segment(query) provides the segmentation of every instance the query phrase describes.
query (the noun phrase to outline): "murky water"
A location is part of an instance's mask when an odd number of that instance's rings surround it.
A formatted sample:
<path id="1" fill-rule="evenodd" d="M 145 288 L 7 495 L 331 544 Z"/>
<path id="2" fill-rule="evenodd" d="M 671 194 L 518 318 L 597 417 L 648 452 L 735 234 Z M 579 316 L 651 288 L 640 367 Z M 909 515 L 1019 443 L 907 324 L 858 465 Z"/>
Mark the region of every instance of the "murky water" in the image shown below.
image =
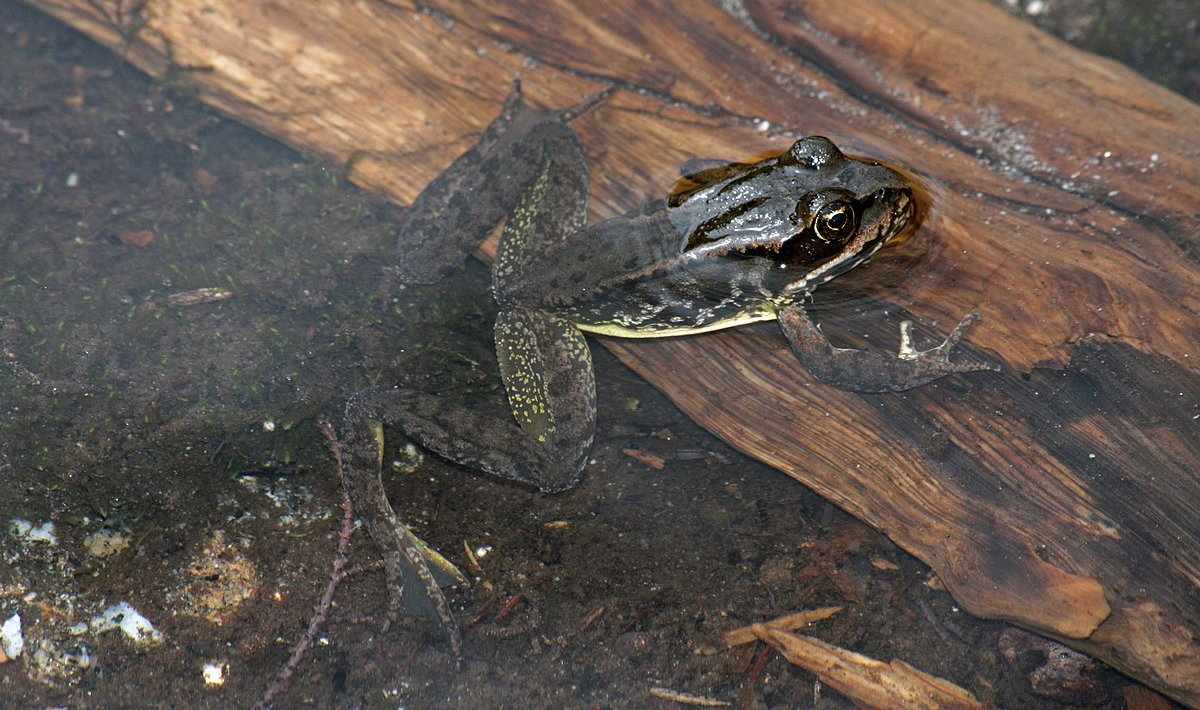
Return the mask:
<path id="1" fill-rule="evenodd" d="M 55 522 L 56 544 L 4 537 L 0 543 L 0 621 L 20 613 L 29 654 L 0 668 L 0 705 L 249 705 L 286 658 L 329 574 L 338 499 L 330 458 L 312 424 L 368 384 L 397 381 L 430 388 L 483 387 L 504 411 L 492 360 L 485 268 L 476 263 L 440 298 L 378 293 L 395 228 L 394 209 L 347 186 L 326 169 L 141 77 L 108 53 L 31 11 L 9 5 L 0 9 L 0 405 L 0 521 Z M 373 621 L 386 606 L 378 573 L 358 573 L 343 586 L 326 638 L 300 670 L 291 698 L 325 708 L 385 693 L 413 707 L 644 705 L 648 686 L 719 689 L 733 697 L 756 660 L 752 649 L 712 655 L 697 652 L 730 627 L 801 608 L 841 604 L 853 609 L 818 628 L 823 639 L 880 658 L 903 658 L 1012 707 L 1061 707 L 1030 693 L 1020 668 L 1006 666 L 994 649 L 1004 625 L 971 618 L 930 581 L 928 568 L 792 480 L 744 457 L 695 426 L 600 348 L 594 347 L 600 391 L 599 435 L 583 485 L 556 498 L 478 477 L 428 457 L 415 473 L 397 472 L 387 483 L 392 502 L 431 544 L 456 556 L 465 544 L 482 555 L 480 581 L 451 600 L 460 619 L 469 620 L 467 661 L 457 675 L 439 633 L 415 621 L 381 634 Z M 818 295 L 817 310 L 855 324 L 854 305 L 919 264 L 935 274 L 954 263 L 925 241 L 873 266 L 871 287 L 840 284 Z M 148 652 L 116 633 L 73 635 L 68 627 L 118 601 L 129 601 L 165 635 L 164 645 Z M 760 696 L 771 706 L 845 706 L 828 692 L 817 702 L 811 677 L 774 659 L 758 679 Z M 1105 707 L 1119 707 L 1123 678 L 1099 669 Z M 204 685 L 203 664 L 229 664 L 224 688 Z M 89 542 L 101 531 L 126 541 L 104 557 Z M 355 536 L 354 563 L 376 558 L 365 535 Z M 513 614 L 499 621 L 487 611 L 512 602 Z M 662 470 L 644 464 L 646 453 L 666 461 Z M 407 460 L 398 446 L 386 460 Z"/>

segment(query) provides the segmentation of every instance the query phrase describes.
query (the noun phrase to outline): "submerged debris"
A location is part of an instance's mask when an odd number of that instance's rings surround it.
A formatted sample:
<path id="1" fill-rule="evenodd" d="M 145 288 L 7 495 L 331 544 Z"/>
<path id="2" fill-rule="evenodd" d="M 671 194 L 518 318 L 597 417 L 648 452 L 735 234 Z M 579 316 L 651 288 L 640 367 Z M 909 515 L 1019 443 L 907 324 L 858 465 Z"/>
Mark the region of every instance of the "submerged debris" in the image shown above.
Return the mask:
<path id="1" fill-rule="evenodd" d="M 761 625 L 768 628 L 789 631 L 805 627 L 815 622 L 827 619 L 841 612 L 843 607 L 832 606 L 808 610 L 776 618 Z M 731 648 L 735 646 L 755 641 L 759 638 L 754 629 L 758 624 L 738 628 L 725 633 L 722 638 L 726 648 Z"/>
<path id="2" fill-rule="evenodd" d="M 92 618 L 89 622 L 77 624 L 70 629 L 71 633 L 78 635 L 90 630 L 95 633 L 102 633 L 118 628 L 124 635 L 140 645 L 151 645 L 163 642 L 163 636 L 149 621 L 127 602 L 120 602 L 110 606 Z"/>
<path id="3" fill-rule="evenodd" d="M 811 637 L 798 635 L 756 623 L 752 628 L 759 639 L 771 645 L 791 663 L 817 675 L 820 681 L 853 699 L 857 705 L 872 708 L 934 708 L 980 709 L 984 707 L 970 692 L 951 682 L 923 672 L 899 660 L 885 662 L 832 645 Z"/>
<path id="4" fill-rule="evenodd" d="M 51 545 L 57 545 L 54 522 L 48 521 L 36 526 L 30 521 L 23 518 L 12 518 L 8 528 L 11 535 L 21 541 L 31 543 L 45 543 Z"/>
<path id="5" fill-rule="evenodd" d="M 202 676 L 206 685 L 212 687 L 218 687 L 224 685 L 229 669 L 229 665 L 227 661 L 222 660 L 205 662 L 202 667 Z"/>
<path id="6" fill-rule="evenodd" d="M 142 230 L 132 230 L 120 232 L 117 236 L 117 240 L 122 244 L 140 249 L 145 249 L 152 245 L 156 238 L 155 232 L 151 230 L 146 229 Z"/>
<path id="7" fill-rule="evenodd" d="M 666 461 L 663 457 L 645 450 L 639 449 L 626 448 L 621 450 L 624 454 L 655 470 L 661 470 L 665 468 Z"/>
<path id="8" fill-rule="evenodd" d="M 107 557 L 122 551 L 130 545 L 130 537 L 124 533 L 107 528 L 103 528 L 87 536 L 83 541 L 84 548 L 95 557 Z"/>
<path id="9" fill-rule="evenodd" d="M 202 288 L 171 294 L 166 297 L 167 304 L 174 306 L 189 306 L 226 300 L 233 298 L 235 293 L 228 289 L 211 287 L 209 288 Z"/>
<path id="10" fill-rule="evenodd" d="M 13 613 L 0 627 L 0 648 L 6 660 L 15 659 L 22 654 L 24 647 L 24 638 L 22 634 L 20 615 Z"/>
<path id="11" fill-rule="evenodd" d="M 688 705 L 711 707 L 723 707 L 728 706 L 732 703 L 698 695 L 676 691 L 670 689 L 659 687 L 653 687 L 649 689 L 649 694 L 654 697 Z"/>
<path id="12" fill-rule="evenodd" d="M 39 640 L 31 653 L 28 665 L 29 678 L 37 682 L 49 685 L 61 683 L 73 684 L 78 681 L 84 671 L 92 667 L 96 660 L 90 647 L 83 643 L 64 646 L 49 638 Z"/>
<path id="13" fill-rule="evenodd" d="M 1109 696 L 1099 677 L 1099 668 L 1095 660 L 1062 644 L 1019 629 L 1010 628 L 1002 632 L 998 640 L 999 651 L 1010 666 L 1018 666 L 1023 656 L 1036 654 L 1043 657 L 1044 661 L 1030 672 L 1026 678 L 1032 691 L 1037 695 L 1068 704 L 1085 705 L 1101 704 Z"/>
<path id="14" fill-rule="evenodd" d="M 216 530 L 194 555 L 185 568 L 185 573 L 190 580 L 177 594 L 183 606 L 183 613 L 204 618 L 213 624 L 222 625 L 228 623 L 244 602 L 254 596 L 261 586 L 261 577 L 256 566 L 244 554 L 239 545 L 227 542 L 223 530 Z"/>

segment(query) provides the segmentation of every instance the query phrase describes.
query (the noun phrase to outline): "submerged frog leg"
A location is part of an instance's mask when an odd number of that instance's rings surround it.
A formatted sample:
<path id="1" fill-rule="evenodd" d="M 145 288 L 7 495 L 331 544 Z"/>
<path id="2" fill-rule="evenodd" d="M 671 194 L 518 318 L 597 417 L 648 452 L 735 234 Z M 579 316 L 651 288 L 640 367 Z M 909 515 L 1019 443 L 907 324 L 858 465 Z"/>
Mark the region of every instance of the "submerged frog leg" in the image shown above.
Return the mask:
<path id="1" fill-rule="evenodd" d="M 395 426 L 422 446 L 450 461 L 506 479 L 535 485 L 547 492 L 561 490 L 577 480 L 584 456 L 570 456 L 528 436 L 513 419 L 498 419 L 445 395 L 434 395 L 416 391 L 373 389 L 355 396 L 350 406 L 357 412 L 365 411 L 386 426 Z M 577 373 L 551 373 L 546 378 L 550 388 L 582 389 L 594 399 L 594 381 L 589 370 L 585 379 Z M 576 415 L 558 407 L 555 413 L 570 430 L 592 432 L 594 416 Z M 543 476 L 537 472 L 546 469 L 561 471 L 562 475 Z M 543 488 L 540 483 L 548 479 L 551 484 Z M 564 480 L 563 484 L 555 485 L 554 480 Z"/>
<path id="2" fill-rule="evenodd" d="M 510 472 L 509 477 L 518 477 L 544 491 L 562 490 L 576 483 L 594 434 L 595 388 L 590 353 L 583 335 L 573 323 L 558 315 L 518 305 L 513 295 L 534 275 L 531 270 L 546 267 L 542 256 L 586 224 L 588 174 L 579 141 L 566 125 L 544 127 L 537 132 L 544 151 L 541 171 L 521 197 L 503 231 L 493 269 L 493 295 L 501 308 L 494 329 L 497 359 L 512 413 L 529 447 L 528 470 Z"/>
<path id="3" fill-rule="evenodd" d="M 526 189 L 543 170 L 546 155 L 556 156 L 554 160 L 583 160 L 577 137 L 565 124 L 610 94 L 611 89 L 590 97 L 577 106 L 557 111 L 536 109 L 524 104 L 518 80 L 498 116 L 484 131 L 478 143 L 457 159 L 422 191 L 402 217 L 396 249 L 396 274 L 400 283 L 430 284 L 462 264 L 463 260 L 512 209 Z"/>
<path id="4" fill-rule="evenodd" d="M 439 619 L 450 635 L 457 656 L 460 645 L 458 632 L 435 577 L 441 558 L 411 533 L 390 507 L 380 477 L 381 437 L 369 434 L 368 422 L 380 433 L 384 425 L 395 425 L 423 446 L 452 461 L 510 479 L 530 483 L 546 491 L 563 489 L 578 480 L 594 428 L 594 386 L 589 353 L 581 334 L 568 322 L 532 313 L 523 321 L 535 337 L 530 356 L 542 360 L 546 370 L 537 374 L 547 393 L 563 393 L 568 402 L 545 395 L 556 426 L 542 428 L 542 441 L 529 436 L 512 418 L 498 419 L 478 412 L 467 403 L 448 402 L 445 397 L 397 389 L 371 389 L 352 397 L 346 408 L 348 472 L 354 505 L 363 514 L 374 541 L 381 547 L 386 565 L 391 618 L 403 608 L 422 610 Z M 513 220 L 536 229 L 509 229 L 510 237 L 501 252 L 508 274 L 522 274 L 530 262 L 529 246 L 543 243 L 531 237 L 560 238 L 584 225 L 588 177 L 580 145 L 567 123 L 613 93 L 612 87 L 564 110 L 546 111 L 530 108 L 522 100 L 519 81 L 515 85 L 499 116 L 487 127 L 478 143 L 457 160 L 422 192 L 402 217 L 394 274 L 400 284 L 431 283 L 455 267 L 525 197 L 522 219 Z M 516 344 L 505 352 L 520 353 L 529 342 L 516 335 L 504 340 Z M 530 186 L 541 180 L 538 195 L 549 203 L 532 206 Z"/>
<path id="5" fill-rule="evenodd" d="M 441 584 L 466 583 L 466 579 L 453 565 L 416 536 L 398 517 L 387 500 L 381 477 L 383 442 L 382 420 L 387 399 L 376 390 L 369 390 L 352 398 L 346 408 L 343 445 L 345 470 L 352 504 L 366 524 L 372 538 L 382 550 L 389 594 L 389 610 L 385 630 L 403 611 L 432 618 L 446 629 L 456 658 L 461 654 L 460 634 L 441 589 Z"/>
<path id="6" fill-rule="evenodd" d="M 561 242 L 585 225 L 587 217 L 588 173 L 581 146 L 573 131 L 564 124 L 543 124 L 526 140 L 539 141 L 542 152 L 539 174 L 521 195 L 502 233 L 492 271 L 493 293 L 498 303 L 504 304 L 511 289 L 520 287 L 530 269 L 545 265 L 540 259 L 547 249 Z"/>
<path id="7" fill-rule="evenodd" d="M 519 435 L 531 455 L 526 460 L 528 466 L 519 479 L 537 486 L 543 492 L 563 491 L 577 482 L 594 436 L 596 408 L 594 375 L 590 353 L 585 338 L 575 325 L 560 317 L 544 312 L 515 308 L 500 312 L 495 325 L 496 354 L 512 412 L 523 433 Z"/>
<path id="8" fill-rule="evenodd" d="M 972 324 L 979 320 L 979 314 L 974 311 L 962 319 L 942 344 L 929 350 L 919 351 L 912 348 L 910 335 L 911 321 L 905 321 L 901 326 L 902 341 L 899 355 L 892 355 L 851 348 L 839 348 L 832 345 L 800 305 L 795 305 L 779 310 L 778 320 L 794 354 L 819 380 L 848 390 L 862 392 L 895 392 L 913 388 L 951 374 L 988 370 L 999 370 L 999 366 L 990 362 L 975 360 L 955 363 L 950 361 L 949 354 L 961 341 Z"/>
<path id="9" fill-rule="evenodd" d="M 539 312 L 502 313 L 497 322 L 497 350 L 511 401 L 529 403 L 524 412 L 540 411 L 545 417 L 525 417 L 521 421 L 538 433 L 532 434 L 514 419 L 497 419 L 446 397 L 398 389 L 369 389 L 352 397 L 346 408 L 346 468 L 354 507 L 359 510 L 384 557 L 389 595 L 389 619 L 398 616 L 402 610 L 432 616 L 448 630 L 456 656 L 460 651 L 459 633 L 436 578 L 439 573 L 453 581 L 457 571 L 432 551 L 405 526 L 388 503 L 381 479 L 382 426 L 395 426 L 426 448 L 451 461 L 550 492 L 566 489 L 578 481 L 595 431 L 595 388 L 590 355 L 582 334 L 569 321 Z M 524 376 L 515 375 L 519 362 L 526 367 Z"/>
<path id="10" fill-rule="evenodd" d="M 476 144 L 460 156 L 422 191 L 401 217 L 394 263 L 401 283 L 431 284 L 460 265 L 462 261 L 506 214 L 532 176 L 520 168 L 529 161 L 521 162 L 511 141 L 506 138 L 513 126 L 529 122 L 520 119 L 534 112 L 523 104 L 519 82 L 505 102 L 499 115 L 489 124 Z M 511 169 L 506 169 L 505 161 L 512 161 Z"/>

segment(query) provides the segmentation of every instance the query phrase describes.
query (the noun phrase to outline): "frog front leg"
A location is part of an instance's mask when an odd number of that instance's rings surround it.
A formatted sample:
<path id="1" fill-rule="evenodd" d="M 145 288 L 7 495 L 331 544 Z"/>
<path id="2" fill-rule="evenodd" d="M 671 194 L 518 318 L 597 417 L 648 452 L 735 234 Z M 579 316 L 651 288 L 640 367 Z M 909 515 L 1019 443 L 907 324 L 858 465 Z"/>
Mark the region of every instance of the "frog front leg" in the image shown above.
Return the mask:
<path id="1" fill-rule="evenodd" d="M 848 390 L 862 392 L 896 392 L 911 389 L 951 374 L 1000 369 L 995 363 L 974 361 L 952 362 L 949 354 L 962 340 L 971 326 L 980 319 L 978 313 L 973 312 L 964 317 L 941 344 L 929 350 L 919 351 L 911 346 L 911 321 L 901 323 L 901 344 L 897 356 L 860 349 L 836 347 L 826 338 L 801 305 L 795 304 L 778 311 L 778 321 L 796 356 L 813 375 L 823 382 Z"/>

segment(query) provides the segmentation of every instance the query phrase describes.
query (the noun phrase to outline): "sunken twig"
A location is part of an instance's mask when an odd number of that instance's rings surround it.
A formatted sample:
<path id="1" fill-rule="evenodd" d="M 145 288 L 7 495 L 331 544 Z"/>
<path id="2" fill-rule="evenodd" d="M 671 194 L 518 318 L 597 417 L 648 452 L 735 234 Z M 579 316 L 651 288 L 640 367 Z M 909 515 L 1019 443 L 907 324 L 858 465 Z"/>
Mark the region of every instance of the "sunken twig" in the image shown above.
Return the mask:
<path id="1" fill-rule="evenodd" d="M 261 699 L 254 706 L 255 710 L 265 710 L 289 688 L 291 678 L 325 622 L 336 590 L 341 580 L 348 576 L 345 572 L 350 541 L 353 531 L 353 513 L 342 461 L 342 451 L 331 424 L 322 420 L 317 426 L 328 441 L 334 457 L 336 470 L 342 490 L 342 520 L 331 575 L 324 592 L 314 611 L 305 633 L 293 648 L 289 658 Z"/>

